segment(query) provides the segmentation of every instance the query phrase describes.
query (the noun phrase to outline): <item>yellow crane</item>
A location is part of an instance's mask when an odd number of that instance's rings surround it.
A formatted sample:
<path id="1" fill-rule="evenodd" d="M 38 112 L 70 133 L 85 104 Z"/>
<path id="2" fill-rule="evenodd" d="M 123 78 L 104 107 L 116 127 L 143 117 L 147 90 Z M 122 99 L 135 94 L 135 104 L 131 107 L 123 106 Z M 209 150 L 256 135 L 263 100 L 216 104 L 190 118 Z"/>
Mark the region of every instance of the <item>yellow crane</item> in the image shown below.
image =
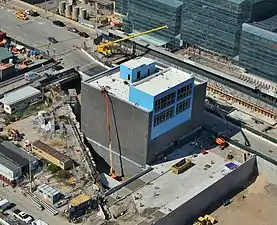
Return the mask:
<path id="1" fill-rule="evenodd" d="M 102 43 L 96 46 L 96 51 L 104 55 L 108 56 L 112 54 L 112 45 L 126 40 L 129 40 L 136 37 L 148 34 L 154 32 L 164 29 L 166 29 L 169 27 L 167 26 L 161 26 L 156 28 L 142 32 L 127 36 L 117 40 L 106 42 L 107 43 Z"/>

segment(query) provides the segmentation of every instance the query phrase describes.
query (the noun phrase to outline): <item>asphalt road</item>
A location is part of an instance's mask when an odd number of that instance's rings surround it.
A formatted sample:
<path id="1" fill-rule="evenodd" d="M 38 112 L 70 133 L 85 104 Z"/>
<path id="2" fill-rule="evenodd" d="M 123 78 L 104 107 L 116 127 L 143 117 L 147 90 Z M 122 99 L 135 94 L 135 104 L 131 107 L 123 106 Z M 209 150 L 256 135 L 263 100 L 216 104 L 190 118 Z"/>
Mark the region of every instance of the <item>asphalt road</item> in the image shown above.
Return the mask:
<path id="1" fill-rule="evenodd" d="M 80 46 L 86 42 L 87 46 L 89 46 L 92 40 L 90 38 L 86 39 L 82 38 L 76 34 L 67 31 L 67 28 L 61 28 L 53 25 L 52 21 L 39 17 L 32 17 L 27 21 L 20 20 L 15 17 L 16 10 L 9 9 L 1 7 L 0 10 L 0 29 L 8 33 L 8 35 L 22 42 L 37 48 L 44 51 L 48 50 L 50 55 L 55 56 L 62 59 L 62 60 L 66 66 L 83 66 L 91 63 L 91 59 L 79 50 L 73 47 L 73 44 Z M 53 44 L 48 41 L 48 37 L 54 37 L 59 43 Z"/>
<path id="2" fill-rule="evenodd" d="M 70 224 L 66 219 L 61 217 L 60 215 L 54 216 L 51 215 L 44 210 L 45 211 L 40 211 L 36 208 L 34 206 L 33 202 L 28 198 L 24 196 L 23 196 L 17 189 L 15 193 L 12 188 L 10 186 L 0 187 L 0 198 L 5 198 L 12 202 L 13 203 L 17 205 L 13 208 L 10 210 L 19 209 L 34 217 L 36 219 L 40 219 L 44 221 L 50 225 L 68 225 Z"/>
<path id="3" fill-rule="evenodd" d="M 226 127 L 226 123 L 221 119 L 209 113 L 205 113 L 205 124 L 207 124 L 214 130 L 220 133 L 229 132 L 231 131 L 232 135 L 231 134 L 231 139 L 243 145 L 245 145 L 245 136 L 249 142 L 251 146 L 250 147 L 255 150 L 264 154 L 267 156 L 277 160 L 277 150 L 276 152 L 277 145 L 245 129 L 242 129 L 232 124 L 228 123 Z"/>

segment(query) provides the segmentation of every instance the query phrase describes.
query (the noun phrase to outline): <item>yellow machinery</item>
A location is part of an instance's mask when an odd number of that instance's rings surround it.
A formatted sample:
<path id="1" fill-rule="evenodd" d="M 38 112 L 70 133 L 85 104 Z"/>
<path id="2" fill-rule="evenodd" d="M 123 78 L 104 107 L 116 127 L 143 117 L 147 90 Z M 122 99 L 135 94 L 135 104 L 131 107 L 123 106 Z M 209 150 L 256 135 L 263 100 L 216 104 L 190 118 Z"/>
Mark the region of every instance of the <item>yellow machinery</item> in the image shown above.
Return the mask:
<path id="1" fill-rule="evenodd" d="M 19 19 L 24 20 L 28 20 L 28 16 L 22 11 L 18 11 L 17 13 L 16 11 L 16 17 Z"/>
<path id="2" fill-rule="evenodd" d="M 177 175 L 184 172 L 186 170 L 193 166 L 193 163 L 191 161 L 184 158 L 185 159 L 183 159 L 177 163 L 175 164 L 171 167 L 171 171 L 175 174 L 177 174 Z"/>
<path id="3" fill-rule="evenodd" d="M 205 215 L 203 218 L 202 216 L 198 218 L 198 220 L 192 225 L 213 225 L 217 223 L 218 221 L 213 217 L 209 215 Z"/>
<path id="4" fill-rule="evenodd" d="M 112 53 L 112 45 L 113 45 L 120 42 L 127 40 L 129 40 L 136 37 L 148 34 L 154 32 L 158 31 L 159 30 L 166 29 L 169 27 L 167 26 L 162 26 L 150 30 L 138 33 L 131 35 L 125 37 L 114 41 L 110 41 L 105 43 L 102 43 L 96 46 L 96 51 L 106 56 L 110 56 Z"/>

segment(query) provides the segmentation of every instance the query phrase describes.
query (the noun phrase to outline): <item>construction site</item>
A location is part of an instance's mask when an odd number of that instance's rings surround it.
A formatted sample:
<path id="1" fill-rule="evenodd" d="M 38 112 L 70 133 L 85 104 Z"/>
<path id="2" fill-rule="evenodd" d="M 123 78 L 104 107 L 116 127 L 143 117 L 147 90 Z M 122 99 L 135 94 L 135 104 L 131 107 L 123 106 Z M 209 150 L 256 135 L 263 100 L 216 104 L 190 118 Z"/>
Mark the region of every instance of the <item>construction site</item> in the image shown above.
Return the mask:
<path id="1" fill-rule="evenodd" d="M 253 64 L 247 67 L 247 60 L 256 55 L 249 51 L 250 37 L 258 36 L 267 41 L 274 31 L 267 26 L 276 20 L 266 0 L 213 2 L 209 1 L 167 1 L 163 0 L 143 1 L 108 1 L 48 1 L 36 4 L 45 18 L 57 16 L 48 26 L 55 25 L 56 32 L 69 32 L 73 41 L 83 38 L 80 43 L 72 45 L 76 53 L 91 59 L 91 63 L 57 71 L 51 69 L 23 75 L 27 85 L 17 88 L 3 86 L 2 110 L 1 114 L 0 177 L 3 184 L 1 195 L 31 216 L 51 224 L 69 225 L 73 223 L 102 225 L 106 224 L 123 225 L 182 225 L 186 224 L 201 225 L 217 224 L 222 225 L 237 224 L 237 221 L 255 225 L 276 223 L 271 215 L 275 211 L 277 159 L 276 146 L 277 133 L 276 86 L 274 72 L 266 70 L 260 58 L 255 59 L 262 65 L 264 75 L 256 74 Z M 4 216 L 16 222 L 21 219 L 8 207 L 0 217 Z M 95 33 L 87 39 L 78 33 L 80 28 L 85 30 L 84 25 Z M 63 28 L 55 23 L 57 18 L 66 21 Z M 256 52 L 262 46 L 256 37 Z M 258 6 L 264 6 L 265 12 L 256 11 Z M 65 49 L 72 44 L 65 44 L 67 40 L 61 41 Z M 17 18 L 25 22 L 21 14 L 15 13 Z M 255 32 L 258 28 L 264 30 L 260 36 Z M 61 63 L 64 52 L 56 57 Z M 274 56 L 275 49 L 268 48 Z M 263 17 L 267 12 L 271 19 Z M 270 56 L 268 62 L 275 64 Z M 218 27 L 222 27 L 222 32 L 218 33 Z M 42 19 L 39 24 L 47 24 Z M 209 20 L 203 19 L 212 14 Z M 76 21 L 83 26 L 78 27 Z"/>

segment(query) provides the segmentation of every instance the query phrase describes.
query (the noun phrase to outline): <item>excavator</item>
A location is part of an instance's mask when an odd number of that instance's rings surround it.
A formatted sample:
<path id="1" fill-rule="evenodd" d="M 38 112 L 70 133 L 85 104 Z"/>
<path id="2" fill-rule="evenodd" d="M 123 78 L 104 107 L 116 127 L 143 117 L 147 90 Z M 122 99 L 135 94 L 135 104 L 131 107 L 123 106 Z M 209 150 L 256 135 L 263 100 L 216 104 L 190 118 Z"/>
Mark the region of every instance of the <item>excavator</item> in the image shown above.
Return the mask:
<path id="1" fill-rule="evenodd" d="M 195 221 L 193 225 L 212 225 L 217 223 L 218 221 L 213 217 L 209 215 L 205 215 L 203 218 L 202 216 L 198 218 L 196 222 Z"/>
<path id="2" fill-rule="evenodd" d="M 101 43 L 96 46 L 96 51 L 101 54 L 107 57 L 110 57 L 112 54 L 112 49 L 113 45 L 114 45 L 123 41 L 132 39 L 133 38 L 148 34 L 154 32 L 164 29 L 166 29 L 169 27 L 167 26 L 161 26 L 156 28 L 142 32 L 127 36 L 117 40 L 111 41 L 105 43 Z"/>

